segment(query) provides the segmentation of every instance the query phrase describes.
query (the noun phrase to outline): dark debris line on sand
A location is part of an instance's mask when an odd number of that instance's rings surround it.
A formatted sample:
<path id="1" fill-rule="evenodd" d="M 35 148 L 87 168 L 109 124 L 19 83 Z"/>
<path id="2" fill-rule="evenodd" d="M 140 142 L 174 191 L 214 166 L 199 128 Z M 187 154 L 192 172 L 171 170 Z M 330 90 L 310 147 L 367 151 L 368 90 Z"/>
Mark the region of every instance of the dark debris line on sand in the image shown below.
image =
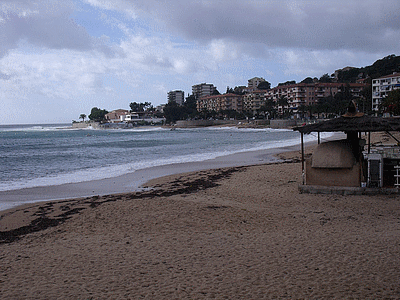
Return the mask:
<path id="1" fill-rule="evenodd" d="M 55 202 L 49 202 L 38 208 L 31 216 L 38 216 L 28 225 L 8 231 L 0 231 L 0 244 L 5 243 L 11 243 L 21 238 L 22 236 L 56 226 L 64 222 L 81 211 L 90 208 L 95 208 L 104 203 L 122 200 L 123 197 L 130 200 L 145 198 L 166 197 L 181 194 L 188 194 L 213 187 L 218 186 L 217 181 L 228 177 L 232 174 L 239 171 L 244 171 L 247 167 L 234 167 L 225 169 L 218 169 L 211 173 L 208 171 L 196 172 L 196 178 L 184 177 L 184 179 L 179 178 L 172 182 L 162 185 L 158 185 L 149 191 L 120 195 L 95 196 L 79 200 L 67 200 Z M 63 213 L 49 218 L 49 214 L 54 212 L 54 204 L 64 204 L 59 207 Z M 5 216 L 1 215 L 0 219 Z"/>

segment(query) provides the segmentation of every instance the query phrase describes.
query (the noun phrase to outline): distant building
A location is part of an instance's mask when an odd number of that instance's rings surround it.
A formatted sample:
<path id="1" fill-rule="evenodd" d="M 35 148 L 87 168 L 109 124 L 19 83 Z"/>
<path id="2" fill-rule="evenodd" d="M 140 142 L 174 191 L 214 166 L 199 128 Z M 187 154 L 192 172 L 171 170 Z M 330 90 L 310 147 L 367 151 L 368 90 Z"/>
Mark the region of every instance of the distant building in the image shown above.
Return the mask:
<path id="1" fill-rule="evenodd" d="M 164 113 L 165 104 L 161 104 L 161 105 L 156 106 L 155 110 L 158 112 L 163 113 Z"/>
<path id="2" fill-rule="evenodd" d="M 253 91 L 248 93 L 243 96 L 243 111 L 250 112 L 252 112 L 254 116 L 260 108 L 265 104 L 266 98 L 266 90 L 255 90 Z"/>
<path id="3" fill-rule="evenodd" d="M 125 120 L 125 116 L 129 114 L 129 111 L 127 110 L 122 109 L 118 109 L 110 112 L 105 115 L 105 118 L 108 122 L 113 123 L 117 123 Z"/>
<path id="4" fill-rule="evenodd" d="M 201 99 L 199 98 L 204 97 L 212 95 L 216 90 L 216 86 L 215 88 L 213 84 L 202 83 L 201 84 L 193 85 L 192 88 L 192 93 L 195 97 L 196 100 Z"/>
<path id="5" fill-rule="evenodd" d="M 265 82 L 266 80 L 263 78 L 259 77 L 255 77 L 248 80 L 248 88 L 252 90 L 256 90 L 258 86 L 261 82 Z"/>
<path id="6" fill-rule="evenodd" d="M 185 96 L 184 91 L 178 90 L 174 90 L 176 91 L 172 91 L 168 92 L 168 103 L 172 102 L 176 102 L 178 105 L 182 105 L 184 104 L 184 100 Z"/>
<path id="7" fill-rule="evenodd" d="M 308 83 L 300 83 L 288 85 L 278 86 L 266 91 L 268 98 L 278 102 L 281 97 L 286 97 L 290 109 L 295 112 L 303 105 L 312 105 L 316 104 L 322 99 L 330 96 L 334 96 L 338 93 L 344 91 L 345 88 L 348 88 L 353 97 L 361 97 L 361 91 L 368 85 L 360 83 Z"/>
<path id="8" fill-rule="evenodd" d="M 140 119 L 140 115 L 137 113 L 131 113 L 124 116 L 120 116 L 122 117 L 122 121 L 129 122 Z"/>
<path id="9" fill-rule="evenodd" d="M 241 95 L 239 95 L 228 93 L 230 94 L 217 95 L 201 97 L 201 98 L 197 100 L 197 109 L 199 112 L 204 110 L 220 112 L 226 110 L 234 110 L 238 112 L 242 112 L 242 107 L 243 99 Z"/>
<path id="10" fill-rule="evenodd" d="M 400 89 L 400 73 L 392 73 L 394 74 L 385 76 L 375 79 L 372 80 L 372 108 L 375 112 L 379 110 L 379 106 L 383 99 L 387 96 L 389 92 L 396 89 Z"/>

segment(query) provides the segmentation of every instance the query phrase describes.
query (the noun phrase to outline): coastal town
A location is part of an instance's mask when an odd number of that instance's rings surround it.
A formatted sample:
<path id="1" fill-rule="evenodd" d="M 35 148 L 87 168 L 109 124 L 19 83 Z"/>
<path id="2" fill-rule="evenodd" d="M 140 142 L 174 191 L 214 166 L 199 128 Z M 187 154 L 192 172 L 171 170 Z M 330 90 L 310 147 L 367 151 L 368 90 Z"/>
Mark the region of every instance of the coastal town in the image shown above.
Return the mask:
<path id="1" fill-rule="evenodd" d="M 236 1 L 184 0 L 157 1 L 139 0 L 0 0 L 0 223 L 0 299 L 35 300 L 153 299 L 158 300 L 183 299 L 400 299 L 400 28 L 400 0 L 347 1 L 269 0 Z"/>
<path id="2" fill-rule="evenodd" d="M 291 81 L 280 83 L 274 88 L 264 77 L 254 77 L 248 80 L 247 85 L 233 88 L 227 87 L 225 93 L 221 93 L 213 83 L 203 83 L 192 85 L 192 91 L 185 98 L 185 91 L 179 90 L 170 90 L 167 95 L 167 104 L 159 105 L 154 107 L 149 103 L 130 103 L 131 109 L 117 109 L 110 111 L 94 108 L 89 116 L 90 120 L 100 122 L 104 128 L 111 128 L 124 126 L 131 127 L 137 125 L 155 125 L 174 124 L 178 121 L 182 124 L 188 125 L 193 124 L 199 125 L 220 124 L 222 120 L 237 123 L 241 120 L 252 120 L 261 124 L 269 124 L 269 120 L 280 119 L 304 121 L 305 120 L 336 117 L 344 114 L 350 101 L 354 101 L 359 111 L 372 115 L 396 114 L 395 108 L 399 101 L 398 96 L 394 95 L 394 100 L 386 101 L 390 93 L 395 94 L 400 87 L 400 57 L 391 55 L 379 60 L 372 65 L 361 69 L 350 67 L 337 70 L 331 75 L 325 74 L 319 78 L 308 77 L 298 83 Z M 87 115 L 82 114 L 80 118 L 84 121 Z M 83 126 L 78 122 L 74 122 L 76 127 Z M 220 122 L 209 122 L 211 120 Z"/>

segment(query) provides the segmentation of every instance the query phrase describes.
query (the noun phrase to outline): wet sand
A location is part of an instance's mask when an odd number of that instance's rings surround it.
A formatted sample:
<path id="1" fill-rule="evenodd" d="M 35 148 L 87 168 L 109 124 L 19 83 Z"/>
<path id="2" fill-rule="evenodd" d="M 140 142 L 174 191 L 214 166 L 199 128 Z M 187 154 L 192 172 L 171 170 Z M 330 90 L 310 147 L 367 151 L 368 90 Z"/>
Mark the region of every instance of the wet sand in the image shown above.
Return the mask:
<path id="1" fill-rule="evenodd" d="M 352 196 L 299 194 L 298 187 L 301 181 L 300 152 L 296 151 L 279 154 L 280 163 L 233 167 L 176 174 L 152 180 L 147 184 L 151 189 L 140 192 L 31 204 L 1 212 L 0 227 L 0 299 L 283 299 L 324 299 L 329 298 L 400 299 L 400 200 L 398 196 Z"/>
<path id="2" fill-rule="evenodd" d="M 38 187 L 7 191 L 0 191 L 0 211 L 14 207 L 19 205 L 41 201 L 58 200 L 62 200 L 81 197 L 98 196 L 120 193 L 127 193 L 141 190 L 141 186 L 149 180 L 160 177 L 175 174 L 191 172 L 195 171 L 227 167 L 252 165 L 273 162 L 278 160 L 275 155 L 282 152 L 293 151 L 300 149 L 299 145 L 256 151 L 239 153 L 199 162 L 166 165 L 143 169 L 120 176 L 111 178 L 52 186 Z"/>

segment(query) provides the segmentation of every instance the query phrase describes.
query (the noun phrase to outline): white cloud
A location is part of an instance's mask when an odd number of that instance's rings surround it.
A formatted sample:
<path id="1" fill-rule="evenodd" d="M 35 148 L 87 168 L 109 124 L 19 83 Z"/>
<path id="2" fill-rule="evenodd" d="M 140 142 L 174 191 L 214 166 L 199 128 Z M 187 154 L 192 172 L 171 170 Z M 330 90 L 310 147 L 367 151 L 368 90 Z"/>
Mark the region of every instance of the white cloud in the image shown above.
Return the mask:
<path id="1" fill-rule="evenodd" d="M 107 72 L 107 66 L 102 63 L 102 57 L 83 55 L 79 52 L 65 50 L 61 52 L 55 50 L 49 51 L 44 54 L 26 54 L 22 52 L 14 51 L 0 61 L 0 68 L 9 76 L 8 80 L 3 81 L 1 86 L 11 95 L 17 94 L 22 98 L 26 98 L 33 94 L 39 94 L 45 97 L 61 99 L 67 99 L 78 96 L 81 93 L 90 93 L 101 88 L 100 81 L 101 75 Z"/>
<path id="2" fill-rule="evenodd" d="M 105 0 L 82 0 L 85 2 L 95 7 L 106 10 L 110 10 L 123 12 L 127 15 L 132 18 L 136 18 L 137 16 L 135 12 L 135 10 L 134 3 L 130 3 L 129 1 L 121 0 L 111 0 L 113 1 Z"/>
<path id="3" fill-rule="evenodd" d="M 236 44 L 222 40 L 218 40 L 212 40 L 209 47 L 210 49 L 210 53 L 215 60 L 223 62 L 222 61 L 238 59 L 239 55 Z"/>

